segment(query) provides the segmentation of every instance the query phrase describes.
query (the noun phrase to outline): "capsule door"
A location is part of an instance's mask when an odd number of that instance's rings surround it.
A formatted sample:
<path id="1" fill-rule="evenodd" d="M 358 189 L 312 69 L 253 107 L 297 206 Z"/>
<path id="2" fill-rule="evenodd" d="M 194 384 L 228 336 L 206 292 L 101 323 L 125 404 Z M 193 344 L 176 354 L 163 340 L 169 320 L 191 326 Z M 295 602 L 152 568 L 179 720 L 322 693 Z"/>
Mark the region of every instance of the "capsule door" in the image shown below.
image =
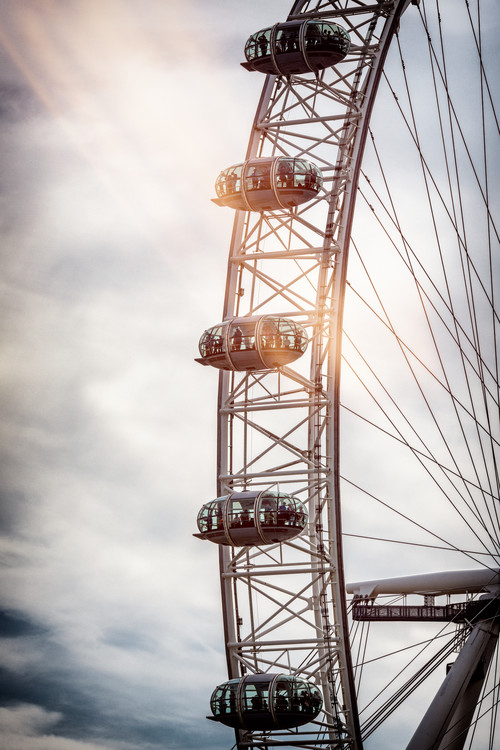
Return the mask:
<path id="1" fill-rule="evenodd" d="M 249 730 L 256 730 L 265 731 L 275 728 L 275 723 L 270 705 L 270 686 L 271 680 L 269 675 L 265 674 L 256 674 L 246 677 L 241 689 L 240 698 L 241 715 L 245 728 Z"/>
<path id="2" fill-rule="evenodd" d="M 228 533 L 235 546 L 240 546 L 253 545 L 261 543 L 255 524 L 255 493 L 253 492 L 246 498 L 244 493 L 240 493 L 230 496 L 227 508 L 227 513 Z"/>
<path id="3" fill-rule="evenodd" d="M 256 342 L 256 320 L 246 322 L 240 319 L 233 322 L 229 332 L 229 345 L 231 362 L 236 370 L 243 370 L 262 369 L 264 365 L 258 353 Z"/>
<path id="4" fill-rule="evenodd" d="M 300 37 L 301 22 L 281 24 L 276 28 L 273 47 L 274 49 L 276 65 L 280 72 L 286 75 L 291 75 L 295 73 L 302 73 L 308 70 L 304 62 L 304 57 L 301 50 Z"/>
<path id="5" fill-rule="evenodd" d="M 251 159 L 245 164 L 243 182 L 245 198 L 252 210 L 260 211 L 269 210 L 273 210 L 279 207 L 273 187 L 272 182 L 272 169 L 275 159 L 271 158 L 260 158 L 258 159 Z"/>

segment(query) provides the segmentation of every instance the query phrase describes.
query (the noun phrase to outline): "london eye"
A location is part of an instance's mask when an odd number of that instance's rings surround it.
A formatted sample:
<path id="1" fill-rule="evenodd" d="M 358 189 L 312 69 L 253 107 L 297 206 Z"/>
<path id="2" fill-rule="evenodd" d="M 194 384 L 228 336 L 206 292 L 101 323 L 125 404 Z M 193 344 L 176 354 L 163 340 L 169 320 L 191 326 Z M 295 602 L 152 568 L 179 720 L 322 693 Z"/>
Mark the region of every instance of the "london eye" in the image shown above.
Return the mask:
<path id="1" fill-rule="evenodd" d="M 215 676 L 209 719 L 227 726 L 229 748 L 275 747 L 433 750 L 497 747 L 499 596 L 500 590 L 498 284 L 499 128 L 495 105 L 495 61 L 500 15 L 489 0 L 297 0 L 286 18 L 269 28 L 250 29 L 241 63 L 251 76 L 262 76 L 263 86 L 246 152 L 220 168 L 213 199 L 222 211 L 235 211 L 222 315 L 200 334 L 198 363 L 219 369 L 217 491 L 200 500 L 197 537 L 218 548 L 227 675 Z"/>

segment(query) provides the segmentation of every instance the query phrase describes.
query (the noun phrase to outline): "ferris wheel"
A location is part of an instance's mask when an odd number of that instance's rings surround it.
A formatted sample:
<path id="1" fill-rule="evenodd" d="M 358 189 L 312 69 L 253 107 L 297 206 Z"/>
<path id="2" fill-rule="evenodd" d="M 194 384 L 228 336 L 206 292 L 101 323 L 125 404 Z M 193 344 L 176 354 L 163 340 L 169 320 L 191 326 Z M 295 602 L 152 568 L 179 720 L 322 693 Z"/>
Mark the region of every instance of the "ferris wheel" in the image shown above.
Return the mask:
<path id="1" fill-rule="evenodd" d="M 500 581 L 498 287 L 500 259 L 494 209 L 500 206 L 498 172 L 499 142 L 491 63 L 500 21 L 493 3 L 452 0 L 303 0 L 295 2 L 287 19 L 249 35 L 243 66 L 252 74 L 266 76 L 244 159 L 220 171 L 214 202 L 235 212 L 222 317 L 201 334 L 199 363 L 219 369 L 217 498 L 207 498 L 198 515 L 199 537 L 218 545 L 227 670 L 212 694 L 211 719 L 233 728 L 237 749 L 275 747 L 436 750 L 470 748 L 494 750 L 499 693 L 498 650 Z"/>

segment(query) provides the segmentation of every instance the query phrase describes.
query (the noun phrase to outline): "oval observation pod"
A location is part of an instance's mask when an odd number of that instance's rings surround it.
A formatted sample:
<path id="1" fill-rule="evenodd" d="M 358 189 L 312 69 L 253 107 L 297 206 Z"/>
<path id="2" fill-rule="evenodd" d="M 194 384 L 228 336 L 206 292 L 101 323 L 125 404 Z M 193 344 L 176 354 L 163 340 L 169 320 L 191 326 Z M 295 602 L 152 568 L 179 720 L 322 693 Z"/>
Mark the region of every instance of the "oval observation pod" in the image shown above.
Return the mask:
<path id="1" fill-rule="evenodd" d="M 195 360 L 204 365 L 210 365 L 223 370 L 248 371 L 274 369 L 289 364 L 301 356 L 307 348 L 308 338 L 306 331 L 301 325 L 292 320 L 277 316 L 266 315 L 262 316 L 234 318 L 205 330 L 198 345 L 201 356 Z"/>
<path id="2" fill-rule="evenodd" d="M 322 707 L 322 695 L 316 686 L 299 677 L 281 674 L 254 674 L 238 679 L 230 680 L 218 686 L 212 694 L 210 703 L 213 716 L 208 718 L 234 728 L 262 731 L 295 727 L 305 724 L 315 719 Z"/>
<path id="3" fill-rule="evenodd" d="M 306 526 L 308 516 L 306 508 L 303 503 L 289 494 L 270 491 L 248 491 L 233 493 L 207 503 L 201 508 L 197 520 L 199 531 L 195 536 L 201 539 L 207 539 L 218 544 L 240 547 L 245 546 L 257 546 L 279 542 L 298 536 Z"/>
<path id="4" fill-rule="evenodd" d="M 246 62 L 240 63 L 248 70 L 255 70 L 268 74 L 288 76 L 319 71 L 337 64 L 346 56 L 350 48 L 350 37 L 346 30 L 335 22 L 319 20 L 307 20 L 280 23 L 256 32 L 246 41 L 245 50 Z"/>
<path id="5" fill-rule="evenodd" d="M 242 210 L 258 211 L 273 210 L 287 210 L 313 199 L 319 192 L 323 183 L 322 174 L 316 165 L 302 158 L 278 156 L 253 158 L 223 170 L 217 178 L 215 186 L 217 198 L 212 199 L 216 204 Z"/>

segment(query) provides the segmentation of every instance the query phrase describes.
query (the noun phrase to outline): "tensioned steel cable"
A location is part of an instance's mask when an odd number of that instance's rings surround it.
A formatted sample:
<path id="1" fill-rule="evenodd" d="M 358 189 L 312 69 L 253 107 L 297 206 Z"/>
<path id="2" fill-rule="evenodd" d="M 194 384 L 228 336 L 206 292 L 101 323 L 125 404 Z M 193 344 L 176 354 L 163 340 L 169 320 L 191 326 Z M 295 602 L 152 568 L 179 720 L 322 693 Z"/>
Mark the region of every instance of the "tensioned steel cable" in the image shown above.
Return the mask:
<path id="1" fill-rule="evenodd" d="M 481 113 L 482 125 L 483 159 L 486 199 L 489 206 L 489 189 L 487 148 L 485 106 L 484 85 L 486 85 L 492 108 L 497 124 L 499 130 L 490 90 L 484 69 L 482 53 L 481 22 L 480 7 L 479 2 L 477 4 L 477 18 L 478 30 L 476 34 L 470 13 L 469 4 L 466 3 L 469 18 L 478 54 L 480 74 Z M 489 257 L 489 264 L 491 295 L 493 306 L 495 298 L 493 272 L 493 260 L 491 236 L 491 228 L 489 218 L 487 216 L 487 226 Z M 498 384 L 499 365 L 497 335 L 494 316 L 492 322 L 493 341 L 497 379 Z M 500 487 L 500 480 L 498 466 L 496 463 L 494 452 L 492 450 L 494 464 L 496 472 L 497 488 Z M 500 394 L 500 386 L 497 387 Z"/>
<path id="2" fill-rule="evenodd" d="M 398 232 L 405 248 L 419 266 L 426 279 L 438 298 L 443 304 L 469 346 L 473 348 L 473 343 L 460 321 L 449 307 L 448 303 L 438 288 L 402 230 L 398 225 L 397 221 L 390 213 L 379 193 L 374 186 L 372 180 L 362 170 L 362 173 L 381 208 Z M 403 263 L 410 272 L 411 267 L 380 217 L 377 211 L 359 186 L 358 191 L 365 203 L 372 212 L 376 220 Z M 456 346 L 461 345 L 452 330 L 418 277 L 416 277 L 416 282 L 434 313 L 438 318 Z M 487 362 L 481 358 L 482 366 L 494 382 L 498 390 L 500 386 L 495 375 L 490 369 Z M 475 369 L 475 365 L 463 350 L 465 360 L 478 379 L 480 377 L 479 372 Z M 381 163 L 374 137 L 372 135 L 372 143 L 379 166 Z M 494 402 L 500 407 L 500 401 L 495 401 L 496 397 L 488 388 L 488 393 Z"/>
<path id="3" fill-rule="evenodd" d="M 456 551 L 472 560 L 485 568 L 489 569 L 492 573 L 496 575 L 498 571 L 489 565 L 485 564 L 483 560 L 477 560 L 472 553 L 457 546 L 451 542 L 422 524 L 416 521 L 406 514 L 376 496 L 358 484 L 344 476 L 340 476 L 342 480 L 361 492 L 372 500 L 381 505 L 418 528 L 447 545 L 448 548 Z M 480 539 L 480 543 L 484 546 L 484 542 Z"/>
<path id="4" fill-rule="evenodd" d="M 476 471 L 476 475 L 478 479 L 478 483 L 479 483 L 479 479 L 477 470 L 474 471 Z M 488 514 L 489 513 L 490 513 L 488 505 L 486 504 Z M 475 417 L 476 424 L 478 422 L 477 417 Z M 458 332 L 457 333 L 458 338 L 460 338 Z M 460 419 L 458 415 L 457 414 L 457 418 Z M 450 297 L 450 303 L 451 301 L 451 295 Z M 417 138 L 417 142 L 418 144 L 418 140 Z M 456 223 L 455 221 L 455 225 L 456 227 Z M 470 454 L 470 450 L 469 448 L 469 452 Z M 493 493 L 489 493 L 487 494 L 491 494 Z M 449 387 L 448 390 L 450 390 Z M 474 404 L 473 407 L 474 409 Z M 481 445 L 482 447 L 482 442 Z M 491 519 L 491 514 L 490 517 Z M 456 318 L 455 319 L 456 321 Z M 473 402 L 472 403 L 473 405 Z M 456 407 L 455 408 L 456 410 Z M 463 428 L 462 429 L 463 431 Z M 472 456 L 471 457 L 472 459 Z"/>
<path id="5" fill-rule="evenodd" d="M 450 221 L 453 225 L 453 219 L 445 202 L 440 190 L 433 177 L 430 169 L 423 154 L 421 154 L 422 165 L 433 186 Z M 490 296 L 474 263 L 470 259 L 470 264 L 478 283 L 483 291 L 496 319 L 500 322 L 500 316 L 495 309 Z M 404 113 L 396 93 L 392 87 L 385 73 L 383 75 L 388 87 L 391 92 L 410 135 L 416 144 L 416 139 L 406 115 Z M 498 239 L 500 239 L 488 207 L 488 214 Z M 463 238 L 461 238 L 458 228 L 454 226 L 458 238 L 463 247 Z M 483 200 L 485 201 L 485 197 L 478 180 Z M 473 171 L 475 172 L 474 166 L 472 165 Z M 469 161 L 471 159 L 469 151 Z"/>
<path id="6" fill-rule="evenodd" d="M 460 402 L 452 392 L 448 380 L 444 385 L 439 379 L 422 361 L 415 353 L 398 335 L 394 329 L 390 320 L 384 321 L 373 309 L 363 297 L 353 289 L 352 285 L 349 285 L 352 290 L 366 306 L 391 333 L 402 347 L 412 354 L 412 355 L 440 385 L 452 400 L 455 408 L 455 412 L 457 412 L 457 403 L 476 423 L 477 429 L 484 429 L 486 432 L 486 427 L 482 426 L 478 421 L 475 413 L 470 414 L 464 404 Z M 366 274 L 383 310 L 385 311 L 374 284 L 354 242 L 353 243 Z M 477 470 L 475 469 L 476 478 L 478 483 L 478 487 L 484 492 L 480 482 Z M 476 467 L 469 447 L 469 453 L 472 465 Z M 461 472 L 457 472 L 457 476 L 463 477 Z M 479 510 L 473 501 L 473 503 L 479 513 Z M 468 493 L 473 500 L 470 491 Z M 491 515 L 489 519 L 493 522 Z M 465 434 L 463 439 L 466 440 Z"/>
<path id="7" fill-rule="evenodd" d="M 411 91 L 409 85 L 400 44 L 398 37 L 398 47 L 409 107 L 416 148 L 419 153 L 428 205 L 434 229 L 434 233 L 448 296 L 450 306 L 453 310 L 453 303 L 443 256 L 440 237 L 434 208 L 429 187 L 427 170 L 423 166 L 423 157 L 414 110 Z M 434 345 L 435 351 L 439 359 L 443 374 L 448 384 L 446 371 L 428 314 L 420 294 L 419 295 L 422 307 Z M 479 477 L 466 436 L 464 427 L 456 408 L 456 404 L 452 401 L 455 414 L 479 482 Z M 428 406 L 436 426 L 453 461 L 455 461 L 453 453 L 427 400 L 424 395 L 424 400 Z M 475 352 L 480 347 L 477 338 L 477 326 L 473 312 L 470 307 L 469 294 L 467 294 L 472 329 L 475 333 Z M 467 372 L 462 360 L 462 365 L 468 388 L 471 407 L 475 412 L 474 404 L 470 390 Z M 463 270 L 464 285 L 467 290 L 467 281 Z M 429 46 L 431 44 L 430 34 L 427 33 Z M 466 239 L 464 234 L 462 243 L 465 247 Z M 482 450 L 482 443 L 479 439 L 480 446 Z M 455 463 L 457 470 L 459 465 Z M 497 517 L 497 529 L 498 527 L 498 515 Z"/>
<path id="8" fill-rule="evenodd" d="M 487 433 L 487 428 L 477 422 L 477 415 L 468 411 L 464 404 L 460 402 L 452 392 L 447 380 L 446 385 L 442 383 L 436 375 L 430 371 L 415 353 L 398 335 L 392 326 L 390 319 L 387 323 L 378 315 L 363 297 L 353 289 L 352 285 L 349 285 L 352 290 L 365 305 L 367 306 L 383 325 L 385 325 L 402 346 L 414 356 L 417 361 L 429 372 L 451 398 L 454 406 L 456 414 L 457 412 L 457 403 L 476 423 L 477 430 L 482 429 Z M 486 510 L 492 524 L 494 523 L 486 498 L 487 490 L 481 486 L 479 477 L 470 448 L 468 447 L 470 459 L 473 466 L 478 484 L 476 486 L 481 490 Z M 352 243 L 357 251 L 366 274 L 383 309 L 384 308 L 364 263 L 354 242 Z M 478 514 L 481 515 L 476 503 L 473 499 L 464 476 L 461 471 L 458 471 L 458 467 L 455 463 L 457 470 L 457 476 L 460 476 L 467 487 L 467 491 Z M 463 429 L 464 439 L 467 442 Z M 490 486 L 490 495 L 493 495 Z M 456 418 L 460 420 L 458 414 Z M 434 461 L 438 462 L 433 458 Z"/>
<path id="9" fill-rule="evenodd" d="M 389 398 L 392 404 L 400 414 L 428 452 L 432 455 L 432 453 L 421 436 L 416 432 L 415 428 L 394 399 L 381 382 L 359 350 L 344 332 L 345 337 L 346 336 L 374 377 Z M 378 400 L 368 387 L 367 383 L 360 377 L 356 370 L 343 355 L 343 359 L 377 406 L 387 419 L 409 449 L 412 450 L 411 444 L 406 440 L 404 436 Z M 481 544 L 487 549 L 485 543 L 460 511 L 444 488 L 430 471 L 421 458 L 419 454 L 414 453 L 415 457 L 436 484 L 443 495 L 449 502 Z M 466 500 L 452 481 L 448 475 L 446 477 L 458 495 L 476 519 L 484 528 L 495 547 L 499 548 L 497 540 L 492 537 L 477 508 L 475 514 Z M 438 461 L 434 462 L 439 466 L 440 465 Z M 459 476 L 462 476 L 459 471 Z M 456 466 L 458 472 L 458 466 Z"/>
<path id="10" fill-rule="evenodd" d="M 446 305 L 451 314 L 455 329 L 455 335 L 457 339 L 462 361 L 464 375 L 467 385 L 471 407 L 474 413 L 474 419 L 479 440 L 479 444 L 483 457 L 483 461 L 486 471 L 490 488 L 489 473 L 484 453 L 481 437 L 479 434 L 478 421 L 473 397 L 471 391 L 467 369 L 463 360 L 465 357 L 469 363 L 469 360 L 460 343 L 460 334 L 458 328 L 458 321 L 453 308 L 452 298 L 448 283 L 446 271 L 439 241 L 439 235 L 435 224 L 435 229 L 442 266 L 447 288 L 449 301 Z M 372 142 L 379 167 L 382 173 L 384 183 L 389 199 L 393 213 L 392 220 L 401 236 L 408 255 L 408 244 L 403 235 L 389 187 L 385 176 L 384 171 L 376 145 L 375 140 L 372 134 Z M 464 443 L 466 446 L 478 480 L 479 482 L 479 476 L 472 453 L 461 418 L 454 400 L 453 404 L 457 420 L 463 435 Z M 479 359 L 478 366 L 481 371 L 482 359 L 477 344 L 477 336 L 475 336 L 473 347 L 477 359 Z M 445 368 L 436 343 L 434 341 L 436 351 L 440 361 L 444 376 L 448 386 L 447 390 L 450 392 L 449 384 Z M 448 182 L 450 186 L 450 192 L 452 195 L 451 183 L 449 175 L 448 160 L 446 153 L 446 145 L 442 134 L 443 150 L 445 154 L 446 168 L 448 176 Z M 410 258 L 408 256 L 408 263 L 416 281 L 418 293 L 420 297 L 421 285 L 414 273 Z M 436 99 L 441 127 L 441 132 L 443 135 L 443 130 L 439 105 L 439 99 L 436 93 Z M 479 372 L 479 378 L 483 385 L 483 389 L 486 387 L 483 374 Z M 488 433 L 491 437 L 491 424 L 489 424 L 489 415 L 487 415 L 488 427 Z M 400 54 L 403 70 L 405 68 L 400 48 Z M 418 142 L 418 134 L 415 134 L 418 149 L 420 149 Z M 453 226 L 457 227 L 456 217 L 453 221 Z M 455 218 L 455 210 L 452 205 L 452 212 Z M 432 330 L 429 319 L 426 315 L 430 329 Z M 375 189 L 369 180 L 370 187 L 375 191 Z M 421 298 L 421 303 L 424 309 L 426 308 Z M 390 215 L 387 209 L 385 209 L 388 215 Z M 463 231 L 465 239 L 465 227 Z M 424 294 L 428 300 L 428 294 Z M 435 305 L 431 305 L 435 311 Z M 453 205 L 453 194 L 452 196 L 452 203 Z M 390 236 L 388 232 L 385 233 Z M 379 223 L 383 226 L 382 222 Z"/>
<path id="11" fill-rule="evenodd" d="M 364 415 L 351 408 L 344 404 L 341 404 L 341 408 L 372 427 L 380 433 L 389 437 L 393 440 L 411 449 L 412 452 L 418 454 L 424 459 L 437 465 L 446 475 L 451 474 L 466 483 L 471 487 L 475 489 L 481 490 L 481 487 L 462 475 L 456 472 L 449 467 L 423 451 L 410 444 L 405 440 L 401 438 L 369 419 Z M 490 499 L 496 499 L 496 496 L 492 494 Z"/>
<path id="12" fill-rule="evenodd" d="M 477 0 L 477 33 L 471 16 L 469 2 L 466 1 L 466 9 L 479 58 L 482 113 L 483 137 L 483 145 L 485 172 L 486 195 L 488 196 L 488 180 L 487 165 L 486 146 L 485 121 L 484 85 L 486 87 L 492 113 L 496 123 L 498 132 L 500 135 L 500 125 L 497 116 L 488 80 L 483 62 L 481 34 L 481 22 L 480 5 L 479 0 Z M 490 247 L 490 281 L 492 293 L 492 300 L 494 300 L 493 265 L 493 260 L 491 252 L 491 228 L 488 216 L 487 230 Z M 499 390 L 499 400 L 500 398 L 499 369 L 498 356 L 495 360 L 497 370 L 497 387 Z M 493 332 L 495 353 L 498 351 L 497 346 L 497 339 L 496 328 L 493 324 Z"/>
<path id="13" fill-rule="evenodd" d="M 446 95 L 453 159 L 455 170 L 457 194 L 464 240 L 466 240 L 466 234 L 462 195 L 458 166 L 451 107 L 451 97 L 449 88 L 441 18 L 439 7 L 439 0 L 435 0 L 438 14 L 441 55 L 443 79 L 445 83 Z M 479 366 L 481 370 L 481 342 L 478 319 L 474 296 L 474 292 L 469 263 L 470 256 L 467 252 L 465 259 L 468 271 L 467 280 L 470 291 L 470 312 L 472 329 L 477 343 L 475 349 Z M 485 192 L 486 204 L 489 208 L 488 174 L 486 156 L 484 97 L 482 96 L 481 107 L 481 112 L 483 151 L 483 165 L 485 177 Z M 490 224 L 487 220 L 489 266 L 490 270 L 490 284 L 492 304 L 494 309 L 494 293 L 492 273 L 492 253 Z M 492 431 L 483 375 L 481 372 L 480 381 L 482 388 L 484 408 L 489 427 L 490 436 Z M 497 492 L 500 486 L 498 468 L 494 450 L 490 440 L 491 456 L 495 475 Z M 487 478 L 491 488 L 490 474 L 481 438 L 478 432 L 479 443 Z M 433 56 L 430 56 L 437 106 L 440 114 L 433 60 Z M 448 160 L 446 160 L 449 185 L 454 213 L 453 191 L 448 169 Z M 493 331 L 495 339 L 494 353 L 496 362 L 496 338 L 495 327 L 493 318 Z M 464 366 L 464 372 L 470 393 L 470 385 L 468 380 L 466 368 Z M 443 151 L 446 152 L 446 145 L 443 138 Z M 496 506 L 494 507 L 498 523 L 498 514 Z M 471 404 L 473 406 L 472 394 L 470 394 Z"/>
<path id="14" fill-rule="evenodd" d="M 468 0 L 465 0 L 465 5 L 471 28 L 475 44 L 479 58 L 481 73 L 481 77 L 485 84 L 487 91 L 492 113 L 496 123 L 498 132 L 500 135 L 500 124 L 497 115 L 485 69 L 484 70 L 482 51 L 480 27 L 480 2 L 477 0 L 478 31 L 477 35 L 470 11 L 470 5 Z"/>
<path id="15" fill-rule="evenodd" d="M 455 552 L 455 549 L 440 545 L 434 545 L 418 542 L 414 542 L 406 540 L 392 539 L 384 537 L 378 537 L 366 534 L 355 534 L 347 532 L 342 532 L 344 537 L 363 539 L 369 541 L 378 541 L 386 543 L 397 544 L 422 548 L 449 551 Z M 475 556 L 480 556 L 482 555 L 491 557 L 491 553 L 487 552 L 480 552 L 472 550 L 463 550 Z"/>
<path id="16" fill-rule="evenodd" d="M 449 103 L 451 112 L 462 141 L 471 167 L 491 222 L 493 228 L 498 239 L 500 240 L 495 224 L 493 220 L 485 194 L 468 145 L 451 99 Z M 446 90 L 445 83 L 443 79 L 443 73 L 440 67 L 432 44 L 430 44 L 430 50 L 436 62 L 437 68 Z M 419 12 L 421 16 L 422 23 L 426 31 L 430 43 L 430 34 L 421 10 L 419 7 Z"/>
<path id="17" fill-rule="evenodd" d="M 363 734 L 365 738 L 374 732 L 386 719 L 390 714 L 400 706 L 429 675 L 440 664 L 456 649 L 457 635 L 454 633 L 450 641 L 430 658 L 422 667 L 381 706 L 377 710 L 373 715 L 366 720 L 362 726 Z M 431 640 L 388 684 L 386 688 L 410 666 L 430 644 Z M 447 623 L 435 637 L 441 637 L 446 635 Z M 484 607 L 489 606 L 485 602 Z M 459 637 L 463 637 L 463 632 Z M 380 693 L 372 701 L 376 699 Z M 453 725 L 448 728 L 451 729 Z"/>
<path id="18" fill-rule="evenodd" d="M 357 296 L 359 300 L 383 326 L 395 336 L 412 356 L 461 408 L 470 418 L 474 420 L 479 428 L 486 431 L 486 427 L 480 423 L 474 415 L 446 384 L 442 382 L 439 378 L 424 362 L 409 345 L 406 341 L 399 336 L 396 331 L 392 330 L 388 322 L 382 318 L 368 302 L 356 289 L 348 280 L 347 284 L 353 293 Z M 446 329 L 452 340 L 455 346 L 459 346 L 457 342 L 442 316 L 429 298 L 424 289 L 422 291 L 439 320 Z M 477 377 L 479 377 L 477 372 L 474 368 L 474 363 L 465 355 L 465 359 Z M 352 243 L 362 264 L 363 260 L 353 240 Z M 488 388 L 488 393 L 493 400 L 494 396 Z M 500 404 L 498 406 L 500 410 Z"/>
<path id="19" fill-rule="evenodd" d="M 436 635 L 435 637 L 423 642 L 423 646 L 420 650 L 386 685 L 370 702 L 366 708 L 370 705 L 398 679 L 437 639 L 445 637 L 450 639 L 436 652 L 401 686 L 370 716 L 362 723 L 363 738 L 370 736 L 427 678 L 456 648 L 457 636 L 455 632 L 451 635 L 446 631 L 450 623 L 446 623 Z"/>
<path id="20" fill-rule="evenodd" d="M 489 691 L 485 688 L 479 700 L 476 712 L 476 716 L 471 725 L 472 729 L 468 744 L 469 750 L 471 750 L 477 729 L 479 725 L 479 721 L 491 713 L 489 732 L 489 738 L 488 750 L 497 750 L 493 744 L 495 738 L 496 726 L 496 719 L 499 707 L 499 693 L 500 685 L 495 678 L 493 687 Z M 491 695 L 492 705 L 481 713 L 481 707 Z M 498 669 L 499 650 L 496 648 L 495 675 L 497 675 Z M 491 674 L 492 662 L 490 662 L 488 673 Z M 485 680 L 485 685 L 488 685 L 488 676 Z"/>

